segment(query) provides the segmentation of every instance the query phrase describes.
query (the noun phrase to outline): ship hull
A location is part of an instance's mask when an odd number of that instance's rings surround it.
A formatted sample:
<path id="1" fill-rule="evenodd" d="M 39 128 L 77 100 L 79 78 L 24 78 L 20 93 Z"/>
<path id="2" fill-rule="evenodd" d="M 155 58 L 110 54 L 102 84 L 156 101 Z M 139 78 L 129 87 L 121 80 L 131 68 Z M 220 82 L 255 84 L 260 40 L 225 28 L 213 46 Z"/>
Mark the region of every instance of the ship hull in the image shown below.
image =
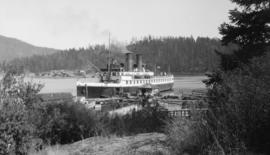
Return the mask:
<path id="1" fill-rule="evenodd" d="M 141 91 L 141 87 L 107 87 L 89 86 L 77 86 L 77 96 L 84 96 L 87 98 L 95 98 L 108 97 L 112 97 L 118 95 L 122 93 L 129 93 L 134 95 Z M 152 85 L 152 89 L 158 89 L 160 92 L 172 90 L 173 86 L 173 83 L 167 83 L 165 84 L 160 84 Z"/>

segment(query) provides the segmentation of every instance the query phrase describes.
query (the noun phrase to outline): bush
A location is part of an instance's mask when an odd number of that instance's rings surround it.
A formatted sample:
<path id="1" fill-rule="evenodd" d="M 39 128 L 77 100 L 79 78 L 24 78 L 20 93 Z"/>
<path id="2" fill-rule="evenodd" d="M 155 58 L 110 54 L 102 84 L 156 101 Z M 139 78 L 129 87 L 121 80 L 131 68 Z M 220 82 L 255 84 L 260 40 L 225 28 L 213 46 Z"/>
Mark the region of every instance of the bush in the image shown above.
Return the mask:
<path id="1" fill-rule="evenodd" d="M 93 136 L 95 132 L 96 124 L 97 120 L 94 113 L 81 104 L 75 103 L 72 101 L 63 101 L 41 102 L 38 93 L 42 86 L 23 81 L 23 76 L 15 70 L 8 71 L 0 83 L 0 154 L 14 153 L 17 154 L 26 154 L 29 149 L 42 149 L 42 145 L 54 144 L 59 143 L 64 144 L 76 141 Z"/>
<path id="2" fill-rule="evenodd" d="M 198 112 L 196 117 L 187 118 L 185 117 L 179 117 L 175 118 L 167 123 L 165 130 L 168 137 L 167 141 L 170 148 L 172 152 L 172 154 L 182 154 L 186 153 L 191 155 L 202 154 L 208 154 L 208 145 L 209 147 L 211 137 L 209 132 L 206 127 L 203 123 L 204 121 L 202 117 Z"/>
<path id="3" fill-rule="evenodd" d="M 30 123 L 29 111 L 31 107 L 37 93 L 42 86 L 23 82 L 23 77 L 18 75 L 15 70 L 10 70 L 12 71 L 7 72 L 3 78 L 0 83 L 0 154 L 26 154 L 28 149 L 30 148 L 32 144 L 33 132 L 36 128 Z"/>
<path id="4" fill-rule="evenodd" d="M 270 103 L 269 105 L 270 97 L 269 93 L 270 91 L 270 54 L 267 55 L 263 57 L 254 59 L 251 64 L 242 66 L 242 67 L 230 72 L 222 72 L 220 77 L 222 82 L 213 85 L 209 90 L 208 97 L 209 95 L 209 105 L 210 111 L 208 119 L 208 124 L 215 132 L 219 142 L 227 153 L 229 153 L 236 149 L 242 152 L 247 149 L 252 151 L 270 154 L 270 135 L 268 131 L 270 130 Z"/>
<path id="5" fill-rule="evenodd" d="M 64 144 L 73 142 L 87 138 L 93 136 L 95 132 L 94 133 L 97 120 L 95 118 L 95 113 L 87 108 L 82 104 L 73 102 L 74 101 L 66 102 L 62 101 L 60 102 L 54 102 L 42 103 L 39 108 L 36 109 L 36 113 L 35 117 L 37 118 L 35 124 L 37 128 L 36 132 L 37 136 L 44 140 L 45 143 L 50 144 Z"/>
<path id="6" fill-rule="evenodd" d="M 156 132 L 162 132 L 165 126 L 168 119 L 167 114 L 160 111 L 154 107 L 147 107 L 149 108 L 145 108 L 140 111 L 134 111 L 130 114 L 129 114 L 122 116 L 117 115 L 113 116 L 109 116 L 107 115 L 105 116 L 101 119 L 106 129 L 106 133 L 108 134 L 125 135 L 130 135 L 139 133 Z"/>
<path id="7" fill-rule="evenodd" d="M 25 154 L 27 151 L 31 146 L 31 142 L 33 130 L 33 126 L 30 125 L 32 124 L 28 124 L 28 122 L 26 112 L 21 105 L 11 105 L 7 107 L 3 107 L 0 111 L 0 154 L 7 154 L 11 153 L 20 154 Z"/>

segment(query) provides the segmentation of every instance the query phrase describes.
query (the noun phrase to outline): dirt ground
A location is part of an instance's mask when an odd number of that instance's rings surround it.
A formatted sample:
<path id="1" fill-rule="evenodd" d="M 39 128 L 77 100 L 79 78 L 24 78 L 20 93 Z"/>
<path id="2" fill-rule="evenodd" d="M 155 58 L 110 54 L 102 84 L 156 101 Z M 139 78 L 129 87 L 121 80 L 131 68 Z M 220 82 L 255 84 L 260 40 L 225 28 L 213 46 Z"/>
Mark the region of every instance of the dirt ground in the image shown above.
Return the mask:
<path id="1" fill-rule="evenodd" d="M 168 149 L 165 145 L 166 137 L 164 134 L 158 133 L 143 133 L 145 134 L 140 134 L 132 136 L 116 137 L 118 136 L 104 137 L 94 137 L 82 140 L 83 141 L 76 142 L 72 144 L 59 146 L 49 147 L 41 152 L 36 154 L 43 155 L 67 155 L 65 154 L 72 155 L 140 155 L 159 154 L 168 155 L 169 153 Z"/>

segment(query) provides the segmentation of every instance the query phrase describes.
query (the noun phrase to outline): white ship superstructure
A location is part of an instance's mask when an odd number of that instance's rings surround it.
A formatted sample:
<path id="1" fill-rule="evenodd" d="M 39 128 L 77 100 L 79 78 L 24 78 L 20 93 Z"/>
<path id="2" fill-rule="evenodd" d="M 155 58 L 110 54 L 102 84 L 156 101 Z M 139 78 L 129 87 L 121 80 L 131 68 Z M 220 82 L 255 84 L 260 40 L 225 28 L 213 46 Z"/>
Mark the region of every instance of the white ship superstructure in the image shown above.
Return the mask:
<path id="1" fill-rule="evenodd" d="M 159 75 L 155 75 L 153 71 L 147 71 L 142 64 L 142 56 L 139 54 L 136 55 L 136 64 L 132 66 L 132 53 L 126 53 L 126 67 L 122 64 L 117 68 L 108 68 L 104 70 L 98 81 L 92 81 L 88 79 L 80 79 L 77 83 L 77 96 L 83 96 L 86 98 L 112 97 L 118 95 L 125 94 L 123 93 L 137 94 L 145 88 L 153 89 L 160 91 L 164 91 L 171 90 L 173 86 L 174 80 L 174 76 L 165 72 L 160 72 Z"/>

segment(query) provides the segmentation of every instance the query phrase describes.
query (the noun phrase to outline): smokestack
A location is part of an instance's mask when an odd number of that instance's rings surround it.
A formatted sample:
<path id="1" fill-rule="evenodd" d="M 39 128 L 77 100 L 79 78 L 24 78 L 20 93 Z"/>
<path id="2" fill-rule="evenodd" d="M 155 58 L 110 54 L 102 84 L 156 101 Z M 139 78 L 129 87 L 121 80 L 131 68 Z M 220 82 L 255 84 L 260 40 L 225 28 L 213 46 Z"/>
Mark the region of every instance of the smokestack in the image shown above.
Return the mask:
<path id="1" fill-rule="evenodd" d="M 126 68 L 127 66 L 126 70 L 130 72 L 133 70 L 132 56 L 132 53 L 126 53 Z"/>
<path id="2" fill-rule="evenodd" d="M 142 55 L 140 54 L 136 54 L 136 62 L 138 70 L 138 71 L 142 71 Z"/>

